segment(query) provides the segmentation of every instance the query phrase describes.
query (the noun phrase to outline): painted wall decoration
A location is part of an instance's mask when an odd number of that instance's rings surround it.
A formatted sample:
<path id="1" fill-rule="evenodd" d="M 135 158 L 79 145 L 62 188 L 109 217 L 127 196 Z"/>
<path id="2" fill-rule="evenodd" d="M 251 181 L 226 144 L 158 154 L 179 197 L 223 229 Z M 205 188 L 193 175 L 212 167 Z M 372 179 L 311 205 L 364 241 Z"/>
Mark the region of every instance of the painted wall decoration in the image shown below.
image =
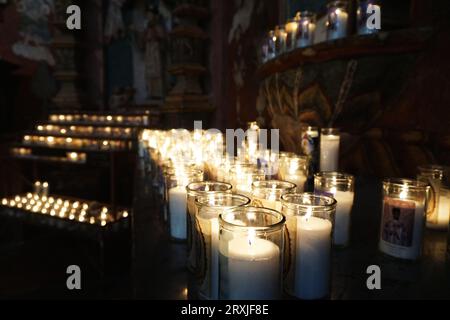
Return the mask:
<path id="1" fill-rule="evenodd" d="M 44 61 L 51 65 L 55 65 L 55 60 L 51 52 L 48 47 L 51 43 L 52 37 L 51 31 L 49 25 L 49 20 L 55 9 L 53 0 L 18 0 L 16 3 L 16 9 L 20 16 L 19 34 L 20 39 L 12 45 L 12 50 L 16 55 L 21 56 L 34 61 Z"/>
<path id="2" fill-rule="evenodd" d="M 273 72 L 262 80 L 256 109 L 261 117 L 266 117 L 268 126 L 280 129 L 281 142 L 286 150 L 300 152 L 300 125 L 307 124 L 322 127 L 329 126 L 340 127 L 345 132 L 342 137 L 341 166 L 344 170 L 364 175 L 387 176 L 415 176 L 419 164 L 431 163 L 450 164 L 450 114 L 447 110 L 450 97 L 445 86 L 450 87 L 450 81 L 445 75 L 449 68 L 444 53 L 449 49 L 448 34 L 436 34 L 430 46 L 416 52 L 408 52 L 392 54 L 374 54 L 360 56 L 355 58 L 335 59 L 318 63 L 307 63 L 303 65 L 299 62 L 297 66 L 281 72 Z M 409 34 L 413 37 L 417 36 L 417 31 L 412 30 Z"/>
<path id="3" fill-rule="evenodd" d="M 121 0 L 109 0 L 105 26 L 105 38 L 107 45 L 107 69 L 108 75 L 107 93 L 109 97 L 121 90 L 134 89 L 134 104 L 143 105 L 151 103 L 156 98 L 160 99 L 163 94 L 167 80 L 164 76 L 166 68 L 165 58 L 162 53 L 167 44 L 167 33 L 172 24 L 170 1 L 144 0 L 125 1 Z"/>

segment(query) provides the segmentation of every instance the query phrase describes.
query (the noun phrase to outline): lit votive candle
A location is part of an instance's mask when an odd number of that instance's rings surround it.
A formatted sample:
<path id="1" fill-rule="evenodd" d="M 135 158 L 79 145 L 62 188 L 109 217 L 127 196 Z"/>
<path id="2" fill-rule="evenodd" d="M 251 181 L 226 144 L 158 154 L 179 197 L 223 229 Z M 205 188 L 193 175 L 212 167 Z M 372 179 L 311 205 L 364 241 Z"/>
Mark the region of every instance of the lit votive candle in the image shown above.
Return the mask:
<path id="1" fill-rule="evenodd" d="M 288 250 L 290 258 L 289 262 L 290 264 L 285 278 L 285 287 L 288 293 L 300 299 L 310 300 L 315 299 L 321 299 L 329 296 L 330 290 L 331 258 L 332 230 L 333 226 L 332 222 L 336 207 L 336 203 L 335 199 L 325 196 L 306 193 L 300 194 L 286 194 L 282 196 L 282 212 L 286 216 L 289 239 L 290 246 Z"/>
<path id="2" fill-rule="evenodd" d="M 294 184 L 286 181 L 272 180 L 266 180 L 264 181 L 257 181 L 253 182 L 252 187 L 252 198 L 253 204 L 257 206 L 259 205 L 263 207 L 279 211 L 281 211 L 281 196 L 286 193 L 293 192 L 297 186 Z"/>
<path id="3" fill-rule="evenodd" d="M 424 182 L 429 183 L 431 195 L 426 218 L 426 224 L 427 228 L 438 230 L 447 231 L 449 226 L 450 206 L 450 190 L 444 184 L 448 178 L 447 176 L 448 168 L 437 165 L 427 165 L 418 167 L 419 172 L 417 179 Z"/>
<path id="4" fill-rule="evenodd" d="M 238 207 L 219 215 L 220 234 L 219 239 L 220 262 L 219 270 L 220 292 L 219 299 L 224 300 L 272 300 L 281 298 L 282 279 L 283 241 L 285 219 L 283 215 L 276 211 L 270 209 L 253 207 Z"/>
<path id="5" fill-rule="evenodd" d="M 357 12 L 357 29 L 359 35 L 364 35 L 376 33 L 380 30 L 368 26 L 369 18 L 375 12 L 381 12 L 381 7 L 377 4 L 378 0 L 359 0 Z"/>
<path id="6" fill-rule="evenodd" d="M 348 25 L 349 15 L 347 11 L 347 1 L 334 1 L 328 4 L 328 10 L 327 33 L 327 40 L 334 40 L 348 36 L 347 35 L 347 29 Z"/>
<path id="7" fill-rule="evenodd" d="M 305 184 L 307 180 L 308 172 L 308 168 L 309 160 L 307 156 L 287 155 L 280 158 L 279 167 L 279 176 L 281 180 L 287 181 L 295 184 L 297 192 L 300 193 L 304 191 Z"/>
<path id="8" fill-rule="evenodd" d="M 168 181 L 168 193 L 170 232 L 172 239 L 177 240 L 186 240 L 187 238 L 187 196 L 186 188 L 189 183 L 196 181 L 203 181 L 203 171 L 195 169 L 189 170 L 188 169 L 181 172 L 177 172 L 169 176 Z"/>
<path id="9" fill-rule="evenodd" d="M 429 191 L 429 187 L 427 183 L 406 179 L 388 179 L 383 182 L 383 203 L 380 232 L 379 247 L 380 251 L 392 257 L 408 260 L 416 260 L 421 256 L 425 216 L 427 208 L 427 199 Z"/>
<path id="10" fill-rule="evenodd" d="M 296 30 L 296 46 L 300 48 L 307 47 L 313 45 L 314 41 L 314 35 L 316 27 L 316 16 L 313 12 L 304 11 L 298 13 L 296 17 L 297 23 L 298 21 L 298 26 Z"/>
<path id="11" fill-rule="evenodd" d="M 204 266 L 199 273 L 200 277 L 198 279 L 199 294 L 200 298 L 205 299 L 217 300 L 219 296 L 219 215 L 223 213 L 227 210 L 248 205 L 250 203 L 250 199 L 242 195 L 228 193 L 221 192 L 212 194 L 197 196 L 195 202 L 198 212 L 196 218 L 198 222 L 198 227 L 200 234 L 199 240 L 200 247 L 196 249 L 199 257 L 199 265 Z"/>
<path id="12" fill-rule="evenodd" d="M 339 129 L 333 128 L 324 128 L 321 130 L 320 145 L 320 171 L 338 171 L 339 157 L 340 136 Z"/>
<path id="13" fill-rule="evenodd" d="M 196 197 L 204 195 L 212 196 L 217 193 L 231 192 L 232 185 L 228 183 L 208 181 L 202 181 L 189 183 L 186 188 L 187 194 L 187 257 L 187 266 L 190 271 L 195 272 L 197 267 L 197 263 L 196 259 L 197 255 L 196 244 L 199 237 L 197 226 L 195 199 Z"/>
<path id="14" fill-rule="evenodd" d="M 323 194 L 334 198 L 337 202 L 336 212 L 334 221 L 333 244 L 339 247 L 344 247 L 348 246 L 350 239 L 350 232 L 351 212 L 353 207 L 354 197 L 354 177 L 351 175 L 343 173 L 331 172 L 316 173 L 314 182 L 316 194 Z"/>
<path id="15" fill-rule="evenodd" d="M 231 166 L 230 173 L 231 184 L 233 185 L 233 189 L 237 193 L 242 194 L 247 196 L 251 196 L 252 190 L 252 182 L 257 181 L 265 180 L 265 171 L 258 169 L 255 165 L 251 164 L 236 164 Z"/>

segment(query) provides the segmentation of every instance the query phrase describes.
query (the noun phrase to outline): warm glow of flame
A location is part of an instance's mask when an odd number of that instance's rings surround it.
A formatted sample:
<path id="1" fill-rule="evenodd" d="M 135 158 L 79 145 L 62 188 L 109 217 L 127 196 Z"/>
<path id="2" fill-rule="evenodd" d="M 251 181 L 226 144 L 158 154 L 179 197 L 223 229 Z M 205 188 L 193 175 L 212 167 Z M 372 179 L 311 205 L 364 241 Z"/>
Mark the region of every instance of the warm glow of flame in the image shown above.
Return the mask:
<path id="1" fill-rule="evenodd" d="M 405 184 L 403 187 L 402 185 L 402 191 L 400 193 L 400 199 L 404 200 L 405 199 L 407 198 L 408 194 L 408 188 Z"/>
<path id="2" fill-rule="evenodd" d="M 311 218 L 313 213 L 313 211 L 312 207 L 308 207 L 307 210 L 307 212 L 305 216 L 304 215 L 305 220 L 307 220 Z"/>

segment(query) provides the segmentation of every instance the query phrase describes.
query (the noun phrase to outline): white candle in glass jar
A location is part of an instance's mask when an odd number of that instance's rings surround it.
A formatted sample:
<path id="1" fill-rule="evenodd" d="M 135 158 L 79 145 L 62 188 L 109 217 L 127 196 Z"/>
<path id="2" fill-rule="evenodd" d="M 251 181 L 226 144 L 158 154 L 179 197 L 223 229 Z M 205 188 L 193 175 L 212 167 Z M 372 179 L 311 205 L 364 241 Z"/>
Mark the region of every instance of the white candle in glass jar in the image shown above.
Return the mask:
<path id="1" fill-rule="evenodd" d="M 259 238 L 249 233 L 249 237 L 240 237 L 230 240 L 227 253 L 223 253 L 228 259 L 228 290 L 230 300 L 247 300 L 245 299 L 264 300 L 279 299 L 281 294 L 280 259 L 280 250 L 278 246 L 271 241 Z"/>
<path id="2" fill-rule="evenodd" d="M 281 201 L 275 199 L 275 197 L 271 198 L 270 196 L 269 199 L 255 198 L 256 200 L 261 202 L 262 206 L 265 208 L 267 208 L 281 212 L 281 206 L 282 208 Z"/>
<path id="3" fill-rule="evenodd" d="M 282 180 L 292 183 L 293 183 L 296 185 L 296 189 L 297 193 L 302 193 L 304 192 L 304 188 L 307 178 L 304 174 L 292 174 L 286 173 L 288 174 L 284 174 Z"/>
<path id="4" fill-rule="evenodd" d="M 306 47 L 313 45 L 314 39 L 314 35 L 316 27 L 316 25 L 313 21 L 309 20 L 303 20 L 300 24 L 301 31 L 301 35 L 297 41 L 297 47 L 301 48 Z"/>
<path id="5" fill-rule="evenodd" d="M 340 136 L 338 135 L 321 135 L 320 146 L 320 171 L 338 171 L 339 152 Z"/>
<path id="6" fill-rule="evenodd" d="M 450 197 L 447 195 L 440 195 L 439 199 L 438 212 L 437 220 L 437 224 L 439 228 L 445 230 L 449 228 L 450 208 Z"/>
<path id="7" fill-rule="evenodd" d="M 294 290 L 295 296 L 301 299 L 318 299 L 326 297 L 329 293 L 330 286 L 331 248 L 331 241 L 332 223 L 328 220 L 315 217 L 308 217 L 302 216 L 297 218 L 296 258 L 295 265 L 295 277 Z"/>
<path id="8" fill-rule="evenodd" d="M 330 28 L 328 31 L 328 40 L 333 40 L 345 37 L 347 36 L 348 14 L 348 13 L 341 9 L 336 9 L 335 11 L 331 13 L 331 20 L 334 27 L 335 28 Z"/>
<path id="9" fill-rule="evenodd" d="M 344 246 L 348 245 L 349 241 L 350 229 L 351 213 L 353 205 L 354 199 L 354 192 L 348 191 L 336 191 L 334 187 L 330 192 L 332 196 L 337 202 L 335 217 L 335 220 L 333 236 L 333 241 L 334 245 L 339 246 Z"/>
<path id="10" fill-rule="evenodd" d="M 202 298 L 216 300 L 219 298 L 219 222 L 216 213 L 213 217 L 209 211 L 210 210 L 204 209 L 198 213 L 198 219 L 204 242 L 204 250 L 207 267 L 206 270 L 207 274 L 206 274 L 203 282 L 200 286 L 199 292 Z"/>
<path id="11" fill-rule="evenodd" d="M 187 238 L 186 231 L 187 233 L 186 224 L 187 195 L 186 188 L 183 186 L 178 186 L 169 189 L 168 195 L 169 205 L 170 229 L 170 233 L 173 238 L 181 240 L 185 240 Z"/>
<path id="12" fill-rule="evenodd" d="M 425 215 L 423 203 L 406 198 L 407 193 L 403 190 L 399 198 L 385 197 L 383 203 L 379 247 L 380 251 L 393 257 L 410 260 L 415 260 L 420 256 L 422 247 L 422 241 Z"/>

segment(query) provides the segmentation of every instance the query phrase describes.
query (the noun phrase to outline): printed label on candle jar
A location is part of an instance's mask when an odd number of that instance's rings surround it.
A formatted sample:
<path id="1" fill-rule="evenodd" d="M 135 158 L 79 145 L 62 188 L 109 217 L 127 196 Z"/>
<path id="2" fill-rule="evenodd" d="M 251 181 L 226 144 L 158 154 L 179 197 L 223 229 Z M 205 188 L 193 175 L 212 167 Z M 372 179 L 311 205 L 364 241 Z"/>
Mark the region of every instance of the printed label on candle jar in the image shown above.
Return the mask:
<path id="1" fill-rule="evenodd" d="M 413 238 L 415 213 L 415 202 L 395 199 L 386 199 L 384 203 L 384 207 L 382 219 L 382 234 L 381 236 L 383 240 L 394 245 L 406 247 L 412 247 Z"/>

